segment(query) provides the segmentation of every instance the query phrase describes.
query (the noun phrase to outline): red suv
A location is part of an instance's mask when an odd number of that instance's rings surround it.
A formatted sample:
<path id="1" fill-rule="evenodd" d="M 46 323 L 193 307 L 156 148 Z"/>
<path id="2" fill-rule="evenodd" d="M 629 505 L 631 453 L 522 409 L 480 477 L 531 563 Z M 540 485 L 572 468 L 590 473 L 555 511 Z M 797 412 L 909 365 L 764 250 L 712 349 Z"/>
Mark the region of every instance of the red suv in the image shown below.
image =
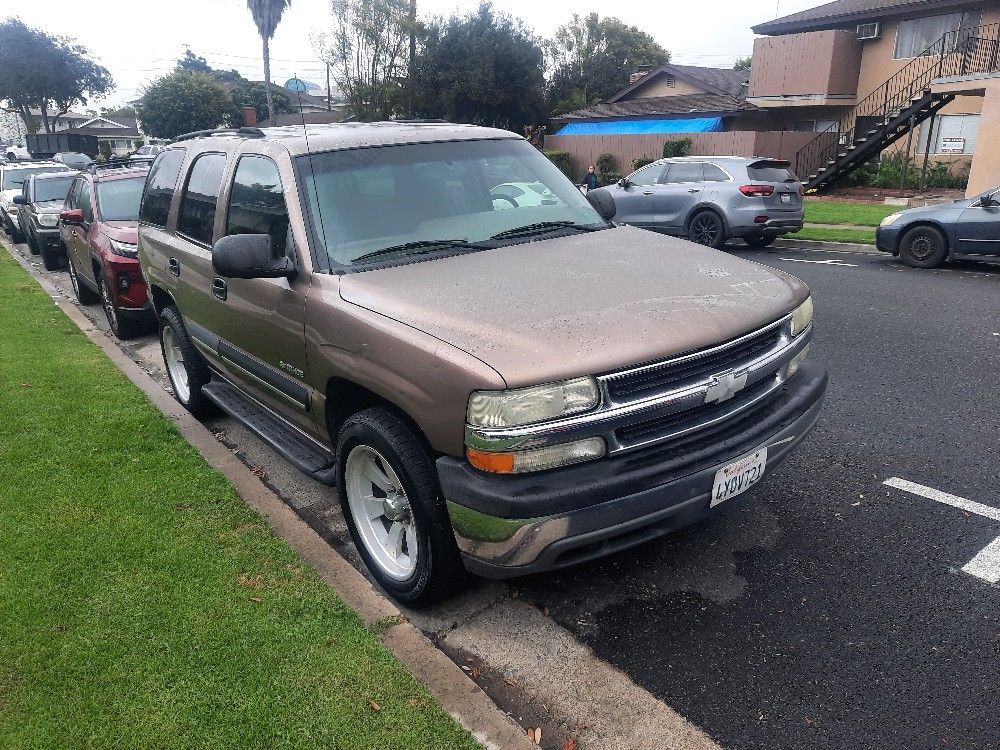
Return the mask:
<path id="1" fill-rule="evenodd" d="M 59 222 L 60 236 L 67 249 L 69 271 L 74 291 L 80 303 L 86 305 L 101 300 L 112 330 L 119 339 L 133 337 L 155 321 L 137 258 L 137 231 L 139 206 L 149 165 L 93 166 L 89 171 L 80 173 L 71 185 Z"/>

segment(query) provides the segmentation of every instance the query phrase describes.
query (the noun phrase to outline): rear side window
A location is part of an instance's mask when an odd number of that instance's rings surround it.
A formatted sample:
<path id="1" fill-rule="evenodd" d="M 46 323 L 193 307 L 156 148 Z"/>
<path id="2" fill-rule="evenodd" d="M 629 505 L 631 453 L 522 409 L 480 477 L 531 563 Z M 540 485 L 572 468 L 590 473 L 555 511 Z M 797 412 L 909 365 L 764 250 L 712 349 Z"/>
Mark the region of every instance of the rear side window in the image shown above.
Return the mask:
<path id="1" fill-rule="evenodd" d="M 664 175 L 663 182 L 669 184 L 699 182 L 703 181 L 703 163 L 685 162 L 677 162 L 671 164 L 668 172 Z"/>
<path id="2" fill-rule="evenodd" d="M 230 193 L 226 230 L 226 235 L 250 233 L 270 235 L 272 251 L 277 259 L 284 254 L 289 221 L 286 203 L 277 167 L 270 159 L 258 156 L 243 156 L 238 163 Z"/>
<path id="3" fill-rule="evenodd" d="M 195 160 L 190 170 L 181 203 L 178 222 L 178 231 L 196 241 L 210 245 L 212 240 L 217 204 L 226 162 L 226 155 L 219 153 L 208 153 L 200 156 Z"/>
<path id="4" fill-rule="evenodd" d="M 729 176 L 725 171 L 715 164 L 710 164 L 706 163 L 704 166 L 704 173 L 703 178 L 705 182 L 727 181 L 731 178 Z"/>
<path id="5" fill-rule="evenodd" d="M 171 149 L 161 153 L 154 163 L 148 176 L 142 199 L 139 217 L 142 222 L 162 227 L 166 225 L 172 198 L 185 154 L 184 149 Z"/>
<path id="6" fill-rule="evenodd" d="M 747 167 L 747 172 L 750 179 L 755 182 L 798 182 L 796 175 L 789 170 L 787 164 L 780 162 L 758 162 Z"/>

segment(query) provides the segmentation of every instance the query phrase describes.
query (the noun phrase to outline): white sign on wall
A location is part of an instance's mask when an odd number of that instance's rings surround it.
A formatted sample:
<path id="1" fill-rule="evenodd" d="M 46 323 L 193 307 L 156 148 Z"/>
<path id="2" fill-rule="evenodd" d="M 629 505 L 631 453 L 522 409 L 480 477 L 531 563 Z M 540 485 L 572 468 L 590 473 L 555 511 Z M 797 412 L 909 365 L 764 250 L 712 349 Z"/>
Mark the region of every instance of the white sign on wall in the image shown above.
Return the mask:
<path id="1" fill-rule="evenodd" d="M 962 137 L 944 137 L 941 141 L 941 145 L 939 153 L 964 153 L 966 140 Z"/>

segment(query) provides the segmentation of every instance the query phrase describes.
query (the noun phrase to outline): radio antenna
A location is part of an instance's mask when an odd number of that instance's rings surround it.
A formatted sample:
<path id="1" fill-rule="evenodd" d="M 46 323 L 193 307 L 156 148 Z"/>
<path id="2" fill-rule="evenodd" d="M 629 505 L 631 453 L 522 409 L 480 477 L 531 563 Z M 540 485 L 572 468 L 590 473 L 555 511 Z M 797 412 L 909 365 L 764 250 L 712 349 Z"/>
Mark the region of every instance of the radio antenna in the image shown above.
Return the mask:
<path id="1" fill-rule="evenodd" d="M 322 211 L 319 205 L 319 197 L 313 160 L 313 155 L 309 141 L 308 128 L 304 115 L 302 91 L 295 91 L 299 101 L 300 116 L 306 148 L 306 157 L 308 162 L 311 181 L 311 196 L 307 190 L 306 201 L 306 210 L 312 217 L 315 223 L 318 219 L 319 229 L 319 238 L 323 245 L 323 251 L 329 256 L 326 246 L 326 236 Z M 296 73 L 295 79 L 299 80 Z"/>

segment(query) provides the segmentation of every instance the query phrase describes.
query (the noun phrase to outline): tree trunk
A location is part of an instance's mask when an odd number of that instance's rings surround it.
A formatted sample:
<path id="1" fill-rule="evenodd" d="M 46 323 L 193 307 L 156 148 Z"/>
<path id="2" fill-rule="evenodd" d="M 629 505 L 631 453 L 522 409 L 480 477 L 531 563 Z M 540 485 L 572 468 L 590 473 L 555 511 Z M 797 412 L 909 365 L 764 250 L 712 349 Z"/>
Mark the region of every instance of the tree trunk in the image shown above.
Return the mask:
<path id="1" fill-rule="evenodd" d="M 52 133 L 53 131 L 50 125 L 46 103 L 43 101 L 40 105 L 40 112 L 43 125 L 45 133 Z"/>
<path id="2" fill-rule="evenodd" d="M 266 96 L 269 124 L 273 125 L 274 111 L 271 87 L 270 61 L 269 56 L 269 40 L 265 37 L 263 40 L 263 58 Z"/>

